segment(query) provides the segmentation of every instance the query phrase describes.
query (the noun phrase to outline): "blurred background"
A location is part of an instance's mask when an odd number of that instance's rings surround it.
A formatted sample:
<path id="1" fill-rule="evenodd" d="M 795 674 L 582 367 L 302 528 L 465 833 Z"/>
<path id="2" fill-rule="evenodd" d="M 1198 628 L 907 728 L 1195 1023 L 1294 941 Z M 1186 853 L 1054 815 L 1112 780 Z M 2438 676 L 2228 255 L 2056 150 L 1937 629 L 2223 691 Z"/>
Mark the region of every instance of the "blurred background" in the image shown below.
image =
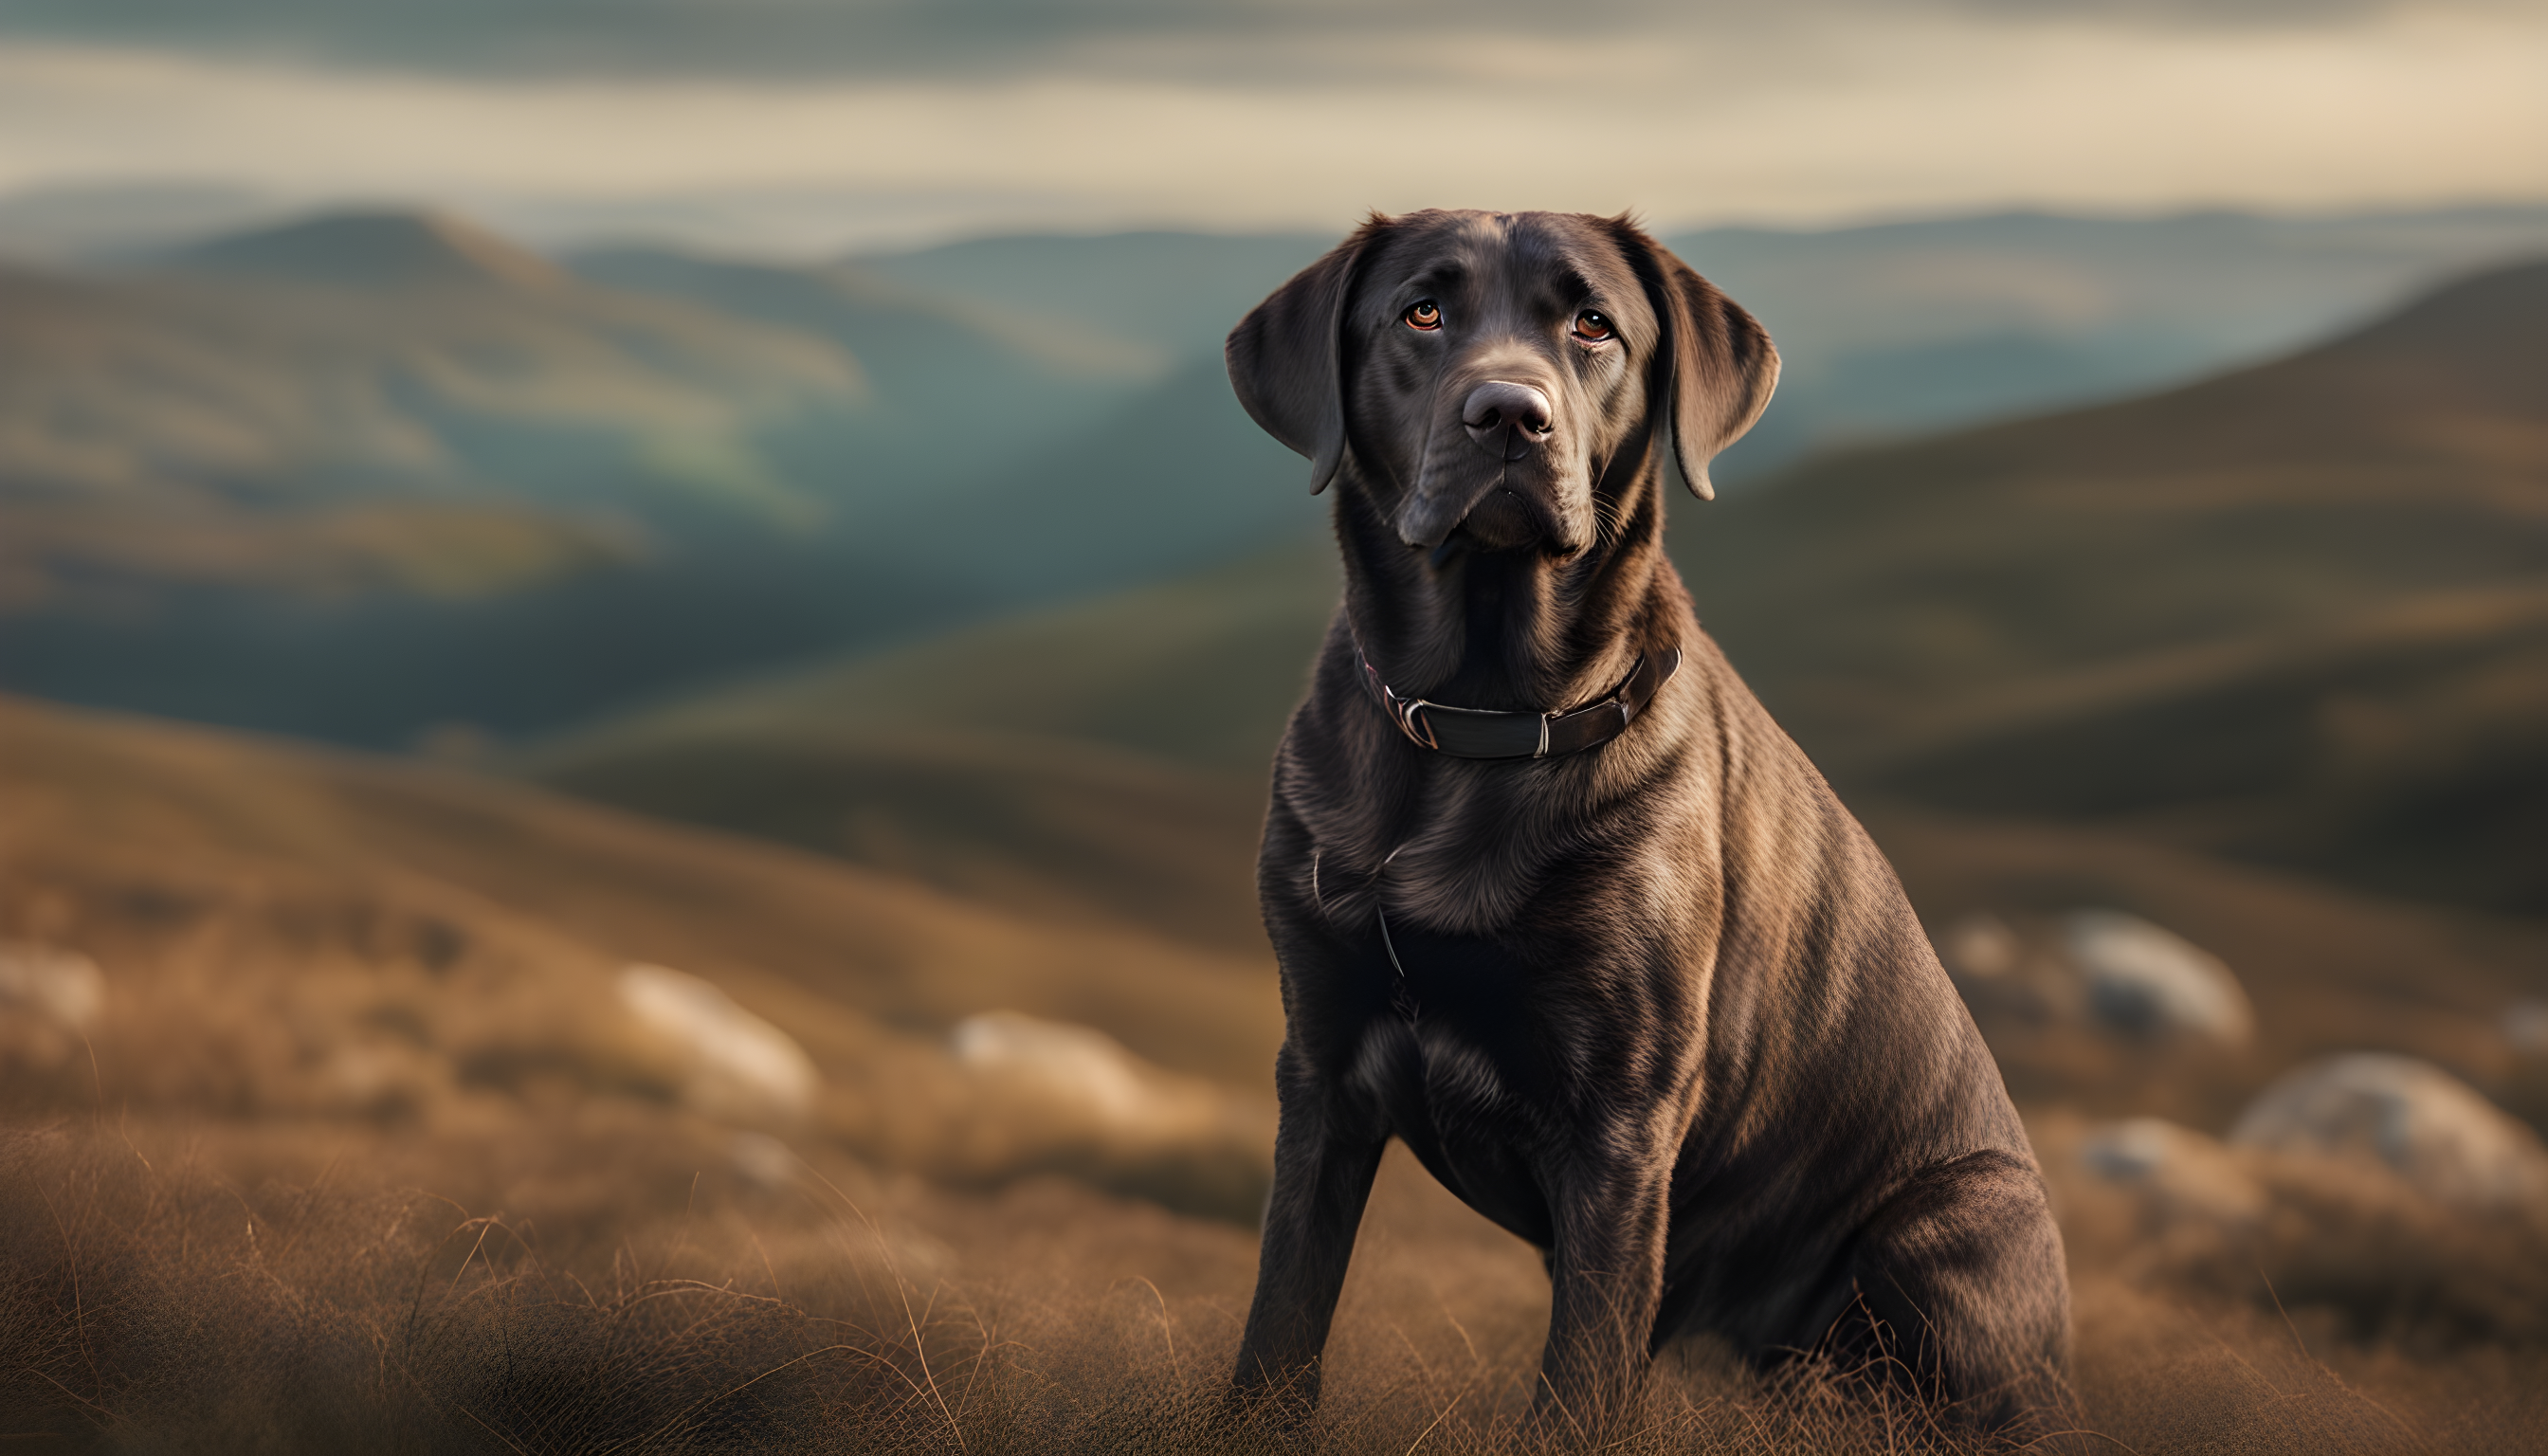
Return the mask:
<path id="1" fill-rule="evenodd" d="M 1887 850 L 2026 1111 L 2071 1241 L 2088 1422 L 2142 1449 L 2527 1449 L 2548 1410 L 2548 25 L 2532 0 L 1825 0 L 1798 7 L 1062 0 L 0 1 L 0 1432 L 66 1449 L 577 1449 L 628 1445 L 1194 1449 L 1183 1415 L 1234 1345 L 1269 1163 L 1279 1002 L 1251 883 L 1267 762 L 1338 592 L 1322 499 L 1233 404 L 1218 352 L 1231 322 L 1374 208 L 1630 210 L 1769 325 L 1787 363 L 1771 412 L 1719 465 L 1717 502 L 1674 501 L 1670 543 L 1710 631 Z M 1527 1391 L 1547 1298 L 1536 1260 L 1392 1155 L 1348 1292 L 1326 1434 L 1342 1450 L 1494 1440 Z M 1671 1449 L 1737 1449 L 1797 1411 L 1701 1359 L 1669 1380 Z"/>

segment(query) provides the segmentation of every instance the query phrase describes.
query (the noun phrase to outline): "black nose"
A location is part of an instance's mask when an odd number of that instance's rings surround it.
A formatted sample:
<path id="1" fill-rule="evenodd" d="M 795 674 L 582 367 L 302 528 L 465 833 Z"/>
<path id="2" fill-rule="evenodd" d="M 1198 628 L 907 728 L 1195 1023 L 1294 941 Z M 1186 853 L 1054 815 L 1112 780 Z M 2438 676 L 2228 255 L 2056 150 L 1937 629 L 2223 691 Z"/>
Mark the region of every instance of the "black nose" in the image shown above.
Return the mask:
<path id="1" fill-rule="evenodd" d="M 1471 391 L 1464 404 L 1462 420 L 1472 438 L 1482 447 L 1507 461 L 1517 461 L 1551 431 L 1554 415 L 1548 396 L 1534 387 L 1507 381 L 1490 381 Z"/>

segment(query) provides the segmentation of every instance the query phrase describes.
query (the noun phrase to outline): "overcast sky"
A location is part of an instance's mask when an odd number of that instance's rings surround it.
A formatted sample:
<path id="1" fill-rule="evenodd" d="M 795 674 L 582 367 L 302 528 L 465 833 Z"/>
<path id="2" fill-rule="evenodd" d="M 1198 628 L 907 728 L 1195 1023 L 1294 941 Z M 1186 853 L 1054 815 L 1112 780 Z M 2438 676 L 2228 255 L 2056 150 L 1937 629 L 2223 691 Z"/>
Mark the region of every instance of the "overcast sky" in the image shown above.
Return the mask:
<path id="1" fill-rule="evenodd" d="M 1372 0 L 0 0 L 0 189 L 114 181 L 207 180 L 306 198 L 424 199 L 572 218 L 796 214 L 799 228 L 874 236 L 1003 227 L 1339 227 L 1360 211 L 1435 204 L 1641 211 L 1660 223 L 1818 222 L 2009 206 L 2135 212 L 2214 205 L 2308 210 L 2548 199 L 2548 0 L 1819 0 L 1812 4 Z"/>

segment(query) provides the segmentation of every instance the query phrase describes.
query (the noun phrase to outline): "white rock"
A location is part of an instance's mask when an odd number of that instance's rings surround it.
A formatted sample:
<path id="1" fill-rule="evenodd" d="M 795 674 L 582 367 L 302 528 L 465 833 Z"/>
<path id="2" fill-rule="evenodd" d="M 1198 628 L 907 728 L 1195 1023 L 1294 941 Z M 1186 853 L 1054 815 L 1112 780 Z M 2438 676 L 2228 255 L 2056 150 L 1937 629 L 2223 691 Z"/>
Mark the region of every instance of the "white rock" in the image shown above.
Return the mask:
<path id="1" fill-rule="evenodd" d="M 2348 1053 L 2304 1065 L 2271 1084 L 2242 1114 L 2230 1134 L 2231 1143 L 2283 1152 L 2374 1157 L 2405 1177 L 2412 1186 L 2440 1203 L 2470 1209 L 2503 1209 L 2548 1202 L 2548 1153 L 2537 1135 L 2451 1074 L 2416 1058 L 2381 1053 Z"/>
<path id="2" fill-rule="evenodd" d="M 970 1017 L 952 1030 L 951 1046 L 959 1063 L 1010 1098 L 1024 1098 L 1036 1109 L 1031 1119 L 1049 1136 L 1068 1138 L 1091 1136 L 1122 1150 L 1213 1143 L 1228 1137 L 1231 1112 L 1227 1095 L 1211 1084 L 1148 1064 L 1103 1033 L 1087 1027 L 1001 1010 Z"/>
<path id="3" fill-rule="evenodd" d="M 622 968 L 615 985 L 623 1008 L 636 1020 L 680 1052 L 689 1074 L 683 1096 L 695 1107 L 714 1116 L 796 1118 L 810 1110 L 820 1084 L 819 1073 L 797 1043 L 774 1025 L 735 1004 L 720 988 L 696 977 L 659 965 L 636 963 Z"/>
<path id="4" fill-rule="evenodd" d="M 2112 1030 L 2148 1038 L 2193 1035 L 2232 1044 L 2246 1043 L 2253 1031 L 2253 1012 L 2240 984 L 2220 959 L 2161 927 L 2140 918 L 2113 910 L 2088 909 L 2070 912 L 2062 921 L 2063 952 L 2084 982 L 2090 1015 Z"/>
<path id="5" fill-rule="evenodd" d="M 2245 1225 L 2262 1216 L 2268 1199 L 2262 1186 L 2220 1141 L 2187 1128 L 2157 1118 L 2137 1118 L 2093 1128 L 2079 1147 L 2080 1160 L 2103 1181 L 2137 1189 L 2153 1200 L 2153 1211 L 2168 1219 L 2190 1217 L 2221 1225 Z"/>
<path id="6" fill-rule="evenodd" d="M 105 1008 L 106 979 L 93 960 L 77 952 L 31 942 L 0 941 L 0 1005 L 20 1005 L 40 1011 L 72 1030 L 85 1029 Z"/>
<path id="7" fill-rule="evenodd" d="M 728 1144 L 729 1155 L 737 1172 L 753 1183 L 766 1188 L 784 1188 L 794 1181 L 800 1166 L 797 1156 L 784 1142 L 766 1134 L 751 1132 L 739 1132 L 731 1135 Z"/>
<path id="8" fill-rule="evenodd" d="M 1106 1034 L 1082 1026 L 1041 1019 L 1010 1011 L 996 1011 L 967 1018 L 951 1032 L 951 1046 L 958 1060 L 972 1070 L 1003 1075 L 1024 1082 L 1111 1127 L 1126 1128 L 1144 1122 L 1150 1101 L 1141 1070 L 1131 1053 Z"/>
<path id="9" fill-rule="evenodd" d="M 2504 1012 L 2500 1025 L 2505 1038 L 2516 1051 L 2533 1056 L 2548 1055 L 2548 1001 L 2524 1000 L 2515 1003 Z"/>
<path id="10" fill-rule="evenodd" d="M 1985 911 L 1960 917 L 1939 940 L 1937 948 L 1947 969 L 1957 979 L 1996 980 L 2010 975 L 2020 964 L 2022 945 L 2005 921 Z"/>

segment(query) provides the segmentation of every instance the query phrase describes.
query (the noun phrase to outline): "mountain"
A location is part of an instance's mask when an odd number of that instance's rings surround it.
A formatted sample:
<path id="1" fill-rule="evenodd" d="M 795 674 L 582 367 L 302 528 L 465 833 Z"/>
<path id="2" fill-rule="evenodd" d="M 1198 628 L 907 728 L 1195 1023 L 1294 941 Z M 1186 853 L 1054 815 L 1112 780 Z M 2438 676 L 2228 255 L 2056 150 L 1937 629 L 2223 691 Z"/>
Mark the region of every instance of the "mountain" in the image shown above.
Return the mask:
<path id="1" fill-rule="evenodd" d="M 2395 307 L 2443 278 L 2548 251 L 2548 209 L 2507 207 L 2390 215 L 2274 217 L 2223 212 L 2140 218 L 2093 218 L 2022 213 L 1923 220 L 1810 231 L 1733 228 L 1671 235 L 1667 241 L 1764 320 L 1779 343 L 1785 365 L 1778 398 L 1758 428 L 1723 457 L 1723 476 L 1738 487 L 1817 449 L 1905 436 L 2135 394 L 2304 346 Z"/>
<path id="2" fill-rule="evenodd" d="M 75 260 L 144 255 L 217 234 L 252 227 L 293 211 L 273 198 L 248 189 L 201 182 L 94 182 L 34 185 L 0 195 L 0 256 L 15 260 L 67 262 Z"/>
<path id="3" fill-rule="evenodd" d="M 1295 458 L 1250 422 L 1229 393 L 1215 333 L 1197 355 L 1181 351 L 1192 340 L 1103 308 L 1106 292 L 1086 276 L 1121 248 L 1130 260 L 1185 239 L 1175 236 L 1005 241 L 952 250 L 1005 286 L 962 288 L 948 269 L 844 262 L 791 269 L 626 248 L 574 255 L 578 275 L 622 288 L 677 297 L 770 324 L 821 334 L 862 358 L 892 360 L 872 382 L 872 409 L 860 415 L 808 414 L 761 436 L 766 454 L 795 478 L 869 477 L 839 528 L 890 543 L 893 560 L 918 564 L 983 614 L 1160 578 L 1318 528 L 1319 512 L 1302 492 Z M 1228 294 L 1260 285 L 1215 256 L 1153 270 L 1164 294 L 1186 285 L 1204 296 L 1179 300 L 1188 317 L 1218 316 Z M 1072 315 L 1017 303 L 1023 280 L 1042 280 L 1071 301 Z M 1037 254 L 1046 244 L 1083 263 L 1076 278 Z"/>
<path id="4" fill-rule="evenodd" d="M 1276 286 L 1325 252 L 1341 234 L 1294 233 L 1223 235 L 1148 231 L 1095 235 L 1019 235 L 969 239 L 922 249 L 858 257 L 858 267 L 945 298 L 962 299 L 1013 318 L 1134 340 L 1173 357 L 1218 356 L 1221 340 L 1241 316 Z"/>
<path id="5" fill-rule="evenodd" d="M 670 301 L 584 286 L 536 257 L 446 219 L 368 217 L 326 220 L 235 237 L 174 254 L 151 272 L 79 275 L 0 273 L 0 440 L 6 440 L 7 505 L 59 523 L 102 512 L 141 529 L 94 529 L 65 572 L 114 572 L 116 545 L 166 552 L 143 508 L 185 513 L 235 531 L 382 502 L 643 516 L 648 503 L 778 520 L 803 513 L 812 502 L 752 466 L 747 436 L 758 419 L 818 404 L 851 405 L 867 389 L 858 361 L 826 343 Z M 324 559 L 303 551 L 284 561 L 239 562 L 230 575 L 254 582 Z M 129 573 L 138 583 L 184 574 L 144 559 Z M 13 531 L 21 570 L 33 570 L 25 534 Z"/>
<path id="6" fill-rule="evenodd" d="M 2321 872 L 2390 893 L 2534 915 L 2548 911 L 2548 265 L 2531 264 L 2465 279 L 2350 335 L 2284 360 L 2144 399 L 1809 463 L 1770 490 L 1677 516 L 1674 536 L 1704 615 L 1765 699 L 1841 783 L 1956 809 L 2108 825 L 2164 842 Z"/>
<path id="7" fill-rule="evenodd" d="M 588 285 L 463 226 L 430 219 L 362 218 L 295 226 L 188 250 L 139 271 L 76 274 L 0 271 L 0 654 L 9 686 L 64 697 L 371 742 L 402 741 L 422 722 L 477 715 L 500 724 L 627 694 L 630 666 L 648 682 L 682 657 L 681 626 L 711 616 L 693 594 L 644 663 L 613 667 L 608 650 L 523 663 L 518 648 L 600 616 L 643 624 L 669 583 L 722 576 L 766 595 L 825 502 L 760 457 L 756 432 L 801 412 L 864 409 L 864 371 L 835 344 L 682 303 Z M 729 608 L 742 626 L 706 648 L 722 662 L 762 624 Z M 751 573 L 706 569 L 735 553 L 757 562 Z M 792 602 L 763 616 L 781 623 L 806 615 Z"/>
<path id="8" fill-rule="evenodd" d="M 968 547 L 947 567 L 985 604 L 1004 608 L 1039 600 L 1065 601 L 1129 584 L 1179 576 L 1202 564 L 1254 554 L 1268 545 L 1322 534 L 1326 505 L 1307 493 L 1304 462 L 1255 426 L 1235 401 L 1220 358 L 1190 361 L 1152 389 L 974 481 L 911 504 L 898 528 L 911 534 L 957 528 Z"/>
<path id="9" fill-rule="evenodd" d="M 1228 323 L 1327 240 L 1310 235 L 993 238 L 854 261 L 786 265 L 621 246 L 548 259 L 449 216 L 372 212 L 312 219 L 125 257 L 115 268 L 0 274 L 0 683 L 52 697 L 381 746 L 538 736 L 686 690 L 1190 572 L 1317 532 L 1300 466 L 1234 408 L 1216 359 Z M 2359 314 L 2442 264 L 2548 237 L 2548 214 L 2502 210 L 2388 219 L 1962 219 L 1808 233 L 1720 229 L 1672 239 L 1767 318 L 1787 350 L 1788 384 L 1729 480 L 1814 447 L 2182 377 Z"/>
<path id="10" fill-rule="evenodd" d="M 567 276 L 548 260 L 460 219 L 448 215 L 387 212 L 327 215 L 268 228 L 222 236 L 169 250 L 160 261 L 178 272 L 228 275 L 368 290 L 511 288 L 530 290 L 562 288 Z"/>
<path id="11" fill-rule="evenodd" d="M 1158 383 L 1175 361 L 1154 345 L 1099 327 L 1015 315 L 963 294 L 938 294 L 864 267 L 841 263 L 796 267 L 708 258 L 658 249 L 618 248 L 574 254 L 567 261 L 578 276 L 633 293 L 678 298 L 733 318 L 828 340 L 855 358 L 890 362 L 868 372 L 869 407 L 857 412 L 806 413 L 764 435 L 763 448 L 792 478 L 830 483 L 829 497 L 856 502 L 854 512 L 895 511 L 915 500 L 934 500 L 941 486 L 968 483 Z"/>
<path id="12" fill-rule="evenodd" d="M 799 275 L 623 253 L 592 271 L 639 279 L 627 288 L 563 268 L 460 221 L 424 214 L 322 217 L 156 254 L 137 268 L 104 273 L 0 272 L 0 651 L 9 685 L 67 698 L 375 744 L 407 743 L 427 724 L 462 721 L 505 732 L 587 715 L 689 679 L 946 622 L 968 607 L 956 568 L 970 550 L 942 526 L 907 527 L 913 501 L 1006 460 L 1014 440 L 1074 428 L 1147 387 L 1162 367 L 1139 345 L 1037 336 L 838 269 Z M 896 364 L 881 385 L 860 359 L 870 348 Z"/>

